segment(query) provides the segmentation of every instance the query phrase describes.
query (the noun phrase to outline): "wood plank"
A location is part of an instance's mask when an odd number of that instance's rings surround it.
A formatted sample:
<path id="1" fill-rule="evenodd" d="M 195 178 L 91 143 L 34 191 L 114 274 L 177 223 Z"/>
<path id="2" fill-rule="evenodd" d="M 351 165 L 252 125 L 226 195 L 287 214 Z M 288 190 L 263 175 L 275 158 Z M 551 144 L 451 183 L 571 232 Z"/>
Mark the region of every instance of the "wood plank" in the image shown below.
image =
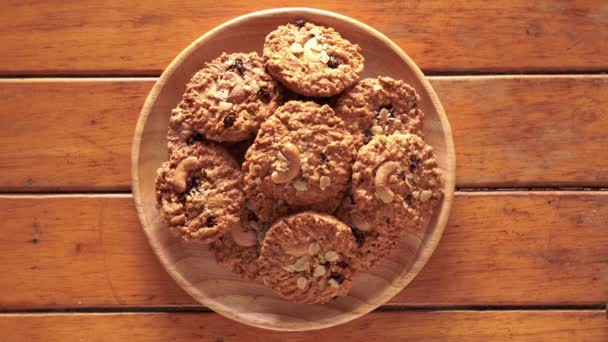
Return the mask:
<path id="1" fill-rule="evenodd" d="M 608 116 L 603 111 L 608 105 L 608 75 L 592 76 L 502 76 L 480 77 L 430 77 L 443 103 L 453 127 L 457 156 L 457 187 L 608 186 L 608 158 L 599 158 L 608 144 Z M 0 154 L 4 156 L 0 161 L 0 191 L 89 191 L 130 189 L 130 153 L 132 136 L 139 111 L 154 79 L 56 79 L 0 80 L 0 107 L 8 114 L 0 116 Z"/>
<path id="2" fill-rule="evenodd" d="M 145 79 L 132 80 L 126 79 L 85 79 L 73 80 L 65 79 L 47 80 L 43 79 L 29 80 L 0 80 L 0 106 L 5 114 L 0 116 L 0 155 L 4 156 L 0 162 L 0 188 L 6 191 L 103 190 L 126 190 L 130 188 L 130 146 L 139 112 L 153 82 Z"/>
<path id="3" fill-rule="evenodd" d="M 390 304 L 420 306 L 503 305 L 602 305 L 608 297 L 608 206 L 608 192 L 494 192 L 480 193 L 458 192 L 451 218 L 438 248 L 418 277 L 402 292 L 391 300 Z M 0 277 L 0 308 L 7 310 L 37 308 L 197 305 L 168 276 L 159 264 L 148 245 L 137 221 L 131 198 L 127 195 L 52 195 L 48 196 L 4 195 L 0 199 L 0 249 L 9 252 L 0 254 L 0 262 L 7 277 Z"/>
<path id="4" fill-rule="evenodd" d="M 608 5 L 602 0 L 565 1 L 559 3 L 549 0 L 536 1 L 516 0 L 489 3 L 482 0 L 432 1 L 394 2 L 360 1 L 333 1 L 290 1 L 289 6 L 304 6 L 332 10 L 371 24 L 394 40 L 427 72 L 514 71 L 606 70 L 608 63 L 604 53 L 608 48 Z M 79 2 L 5 1 L 0 6 L 0 46 L 4 47 L 0 59 L 0 74 L 141 74 L 158 75 L 177 53 L 200 35 L 228 19 L 256 10 L 278 7 L 286 4 L 271 0 L 256 1 L 234 0 L 228 5 L 222 2 L 147 1 L 143 3 L 117 0 L 107 1 L 88 0 Z"/>
<path id="5" fill-rule="evenodd" d="M 145 313 L 123 314 L 58 314 L 0 315 L 0 326 L 4 341 L 103 341 L 107 335 L 116 340 L 145 341 L 189 341 L 193 340 L 214 341 L 332 341 L 346 338 L 352 342 L 381 340 L 394 341 L 481 341 L 607 341 L 608 329 L 603 310 L 592 311 L 477 311 L 375 312 L 341 326 L 309 332 L 278 332 L 249 327 L 229 320 L 213 313 Z"/>
<path id="6" fill-rule="evenodd" d="M 608 146 L 608 137 L 605 133 L 608 128 L 608 117 L 604 110 L 608 105 L 608 76 L 509 76 L 495 77 L 478 77 L 432 78 L 432 83 L 445 107 L 453 129 L 457 156 L 457 187 L 522 187 L 565 186 L 606 186 L 608 182 L 608 158 L 598 157 L 605 154 L 604 146 Z"/>

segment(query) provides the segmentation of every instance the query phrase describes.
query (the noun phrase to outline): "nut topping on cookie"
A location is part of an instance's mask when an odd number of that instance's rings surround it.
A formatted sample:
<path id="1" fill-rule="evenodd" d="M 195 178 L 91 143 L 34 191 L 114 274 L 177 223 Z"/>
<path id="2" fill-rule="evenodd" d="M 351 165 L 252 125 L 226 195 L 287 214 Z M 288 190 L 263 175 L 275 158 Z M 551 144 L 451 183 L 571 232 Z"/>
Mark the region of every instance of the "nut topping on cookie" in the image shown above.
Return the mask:
<path id="1" fill-rule="evenodd" d="M 286 183 L 292 180 L 298 176 L 301 170 L 300 163 L 300 153 L 298 149 L 294 144 L 290 143 L 286 143 L 282 148 L 278 156 L 279 162 L 277 168 L 277 170 L 272 173 L 271 178 L 272 181 L 277 184 L 281 184 Z"/>

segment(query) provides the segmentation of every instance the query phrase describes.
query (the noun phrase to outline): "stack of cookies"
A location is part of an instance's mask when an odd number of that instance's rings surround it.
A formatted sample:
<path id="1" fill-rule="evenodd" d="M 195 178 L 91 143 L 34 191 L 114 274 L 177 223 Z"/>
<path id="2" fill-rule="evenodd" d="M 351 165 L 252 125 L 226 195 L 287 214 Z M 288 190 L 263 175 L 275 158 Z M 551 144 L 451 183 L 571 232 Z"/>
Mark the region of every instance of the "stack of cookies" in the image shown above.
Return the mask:
<path id="1" fill-rule="evenodd" d="M 404 236 L 424 229 L 442 195 L 440 171 L 432 148 L 423 141 L 423 113 L 419 108 L 420 97 L 412 87 L 402 81 L 386 77 L 359 79 L 364 67 L 360 47 L 343 38 L 334 29 L 299 20 L 277 28 L 266 37 L 262 57 L 255 52 L 224 54 L 205 64 L 191 79 L 181 101 L 171 114 L 168 135 L 169 159 L 159 168 L 156 184 L 157 201 L 161 217 L 173 233 L 185 241 L 206 244 L 213 250 L 217 261 L 248 280 L 262 282 L 282 297 L 297 303 L 322 303 L 347 294 L 357 273 L 372 267 L 386 256 Z"/>

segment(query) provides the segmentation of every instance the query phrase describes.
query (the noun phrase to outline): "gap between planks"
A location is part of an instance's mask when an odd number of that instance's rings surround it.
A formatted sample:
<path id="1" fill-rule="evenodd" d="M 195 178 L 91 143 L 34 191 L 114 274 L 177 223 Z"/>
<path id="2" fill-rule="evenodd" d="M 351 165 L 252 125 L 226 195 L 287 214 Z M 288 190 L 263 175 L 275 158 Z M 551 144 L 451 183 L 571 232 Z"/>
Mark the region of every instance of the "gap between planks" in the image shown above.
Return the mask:
<path id="1" fill-rule="evenodd" d="M 4 75 L 0 74 L 0 82 L 15 81 L 21 80 L 29 82 L 36 81 L 46 82 L 53 81 L 63 82 L 66 81 L 155 81 L 160 77 L 160 74 L 59 74 L 43 75 L 45 74 L 26 74 Z M 478 79 L 491 78 L 505 79 L 520 78 L 541 78 L 545 77 L 560 78 L 581 78 L 599 76 L 608 76 L 608 71 L 590 72 L 579 72 L 570 70 L 561 72 L 548 72 L 544 71 L 519 73 L 513 72 L 498 73 L 470 72 L 456 73 L 458 72 L 431 73 L 423 73 L 427 77 L 437 79 L 447 78 L 454 79 L 464 79 L 473 77 Z"/>
<path id="2" fill-rule="evenodd" d="M 527 192 L 531 194 L 552 192 L 572 194 L 581 193 L 587 194 L 591 192 L 607 192 L 608 188 L 604 187 L 541 187 L 519 188 L 464 188 L 456 187 L 456 193 L 465 193 L 470 194 L 474 193 L 485 194 L 507 194 L 511 193 L 516 194 L 526 193 Z M 0 197 L 33 198 L 73 197 L 83 197 L 87 196 L 106 197 L 115 197 L 120 198 L 131 197 L 133 193 L 129 190 L 121 191 L 102 191 L 98 190 L 88 191 L 81 191 L 61 190 L 42 192 L 6 192 L 0 189 Z"/>
<path id="3" fill-rule="evenodd" d="M 608 313 L 608 304 L 598 303 L 600 304 L 582 305 L 493 305 L 489 306 L 479 305 L 430 306 L 414 306 L 386 304 L 372 311 L 373 312 L 435 312 L 440 311 L 444 312 L 463 311 L 571 311 L 597 311 L 604 310 Z M 55 313 L 158 313 L 163 313 L 182 312 L 186 313 L 213 312 L 211 309 L 203 306 L 196 306 L 186 305 L 182 306 L 126 307 L 88 307 L 72 308 L 68 307 L 62 308 L 43 308 L 0 310 L 0 315 L 17 314 L 23 315 L 28 314 Z"/>

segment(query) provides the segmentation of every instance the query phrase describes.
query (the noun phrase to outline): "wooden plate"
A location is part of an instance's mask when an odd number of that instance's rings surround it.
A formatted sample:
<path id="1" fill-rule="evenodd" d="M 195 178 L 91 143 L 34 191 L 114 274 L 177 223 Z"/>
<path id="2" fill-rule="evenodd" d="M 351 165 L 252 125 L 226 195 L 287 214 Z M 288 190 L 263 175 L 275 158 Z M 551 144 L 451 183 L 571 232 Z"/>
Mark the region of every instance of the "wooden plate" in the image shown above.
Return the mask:
<path id="1" fill-rule="evenodd" d="M 450 126 L 445 113 L 433 89 L 415 63 L 395 44 L 376 30 L 351 18 L 322 10 L 301 8 L 284 8 L 257 12 L 239 17 L 223 24 L 205 34 L 180 53 L 168 67 L 152 89 L 142 109 L 135 133 L 132 154 L 133 193 L 140 221 L 153 249 L 168 272 L 182 288 L 202 304 L 227 317 L 254 326 L 277 330 L 313 330 L 336 325 L 359 317 L 383 304 L 403 289 L 418 273 L 432 254 L 444 230 L 453 199 L 455 170 L 454 149 Z M 224 52 L 241 52 L 256 51 L 261 54 L 265 36 L 277 26 L 302 19 L 334 28 L 346 38 L 361 46 L 365 59 L 364 77 L 387 76 L 404 80 L 416 88 L 422 98 L 421 107 L 425 113 L 425 134 L 427 142 L 433 146 L 444 175 L 445 195 L 427 228 L 421 233 L 409 237 L 385 260 L 371 271 L 358 274 L 349 296 L 335 300 L 323 305 L 298 305 L 280 299 L 264 286 L 244 281 L 216 263 L 213 256 L 204 246 L 184 244 L 170 235 L 165 225 L 160 222 L 155 203 L 154 183 L 156 170 L 167 157 L 166 134 L 171 109 L 177 105 L 188 81 L 204 61 L 209 61 Z"/>

